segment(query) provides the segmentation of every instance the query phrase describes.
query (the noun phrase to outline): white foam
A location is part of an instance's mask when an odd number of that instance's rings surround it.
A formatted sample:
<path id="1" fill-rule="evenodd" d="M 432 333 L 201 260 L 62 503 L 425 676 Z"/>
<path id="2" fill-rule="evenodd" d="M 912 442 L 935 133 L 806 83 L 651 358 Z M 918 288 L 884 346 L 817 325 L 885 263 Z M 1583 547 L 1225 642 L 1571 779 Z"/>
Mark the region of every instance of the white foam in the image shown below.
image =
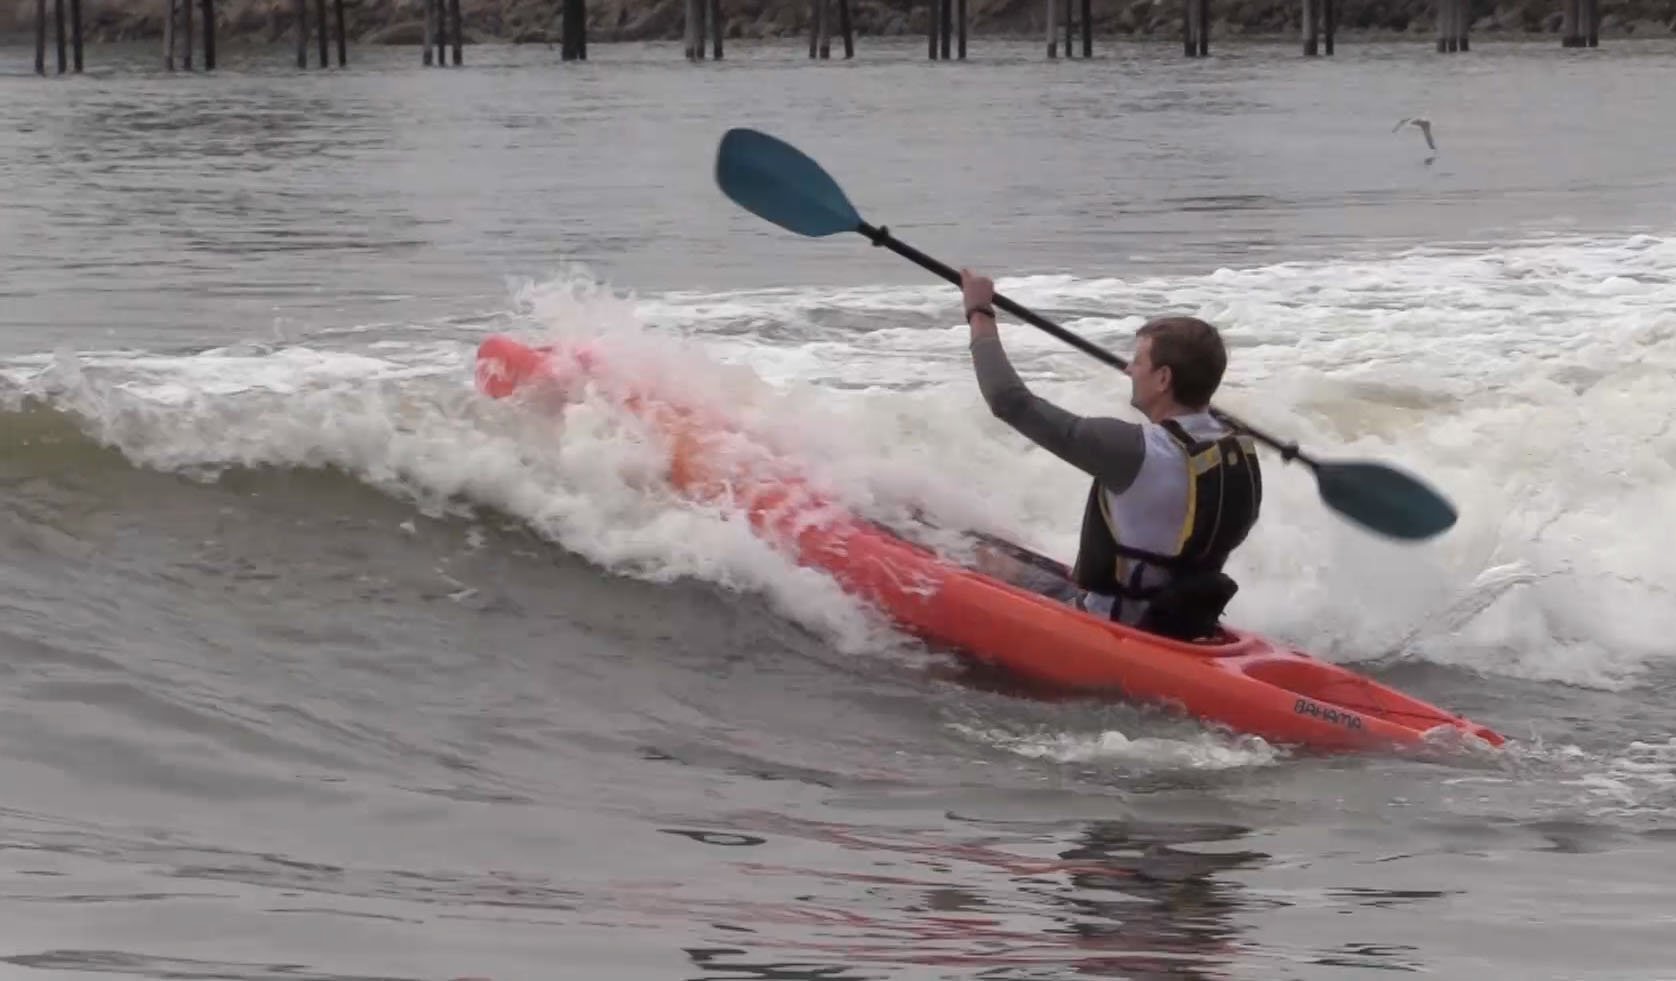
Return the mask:
<path id="1" fill-rule="evenodd" d="M 1676 607 L 1667 591 L 1676 574 L 1664 531 L 1676 506 L 1676 386 L 1676 240 L 1640 236 L 1612 242 L 1549 240 L 1480 251 L 1415 251 L 1390 257 L 1225 269 L 1190 277 L 1002 279 L 1001 288 L 1029 305 L 1085 311 L 1064 325 L 1123 354 L 1144 314 L 1199 313 L 1223 326 L 1233 348 L 1231 373 L 1217 404 L 1331 459 L 1367 457 L 1406 466 L 1441 486 L 1461 508 L 1461 523 L 1444 538 L 1417 547 L 1380 541 L 1325 510 L 1307 473 L 1268 457 L 1265 518 L 1230 567 L 1242 584 L 1230 618 L 1344 661 L 1399 653 L 1478 670 L 1608 687 L 1633 684 L 1647 665 L 1676 656 Z M 517 402 L 493 403 L 472 391 L 470 341 L 445 343 L 383 343 L 352 353 L 293 347 L 213 351 L 181 358 L 108 354 L 13 361 L 11 398 L 34 393 L 87 418 L 89 430 L 145 465 L 207 474 L 230 464 L 333 465 L 442 509 L 455 497 L 502 508 L 607 569 L 654 579 L 690 575 L 767 593 L 791 615 L 852 645 L 878 642 L 877 623 L 817 574 L 793 568 L 733 516 L 683 505 L 660 482 L 662 455 L 651 434 L 595 393 L 567 411 L 562 427 Z M 675 397 L 727 410 L 754 432 L 749 449 L 790 454 L 817 482 L 847 504 L 887 520 L 920 508 L 940 523 L 1000 532 L 1068 561 L 1087 478 L 1025 442 L 986 412 L 973 381 L 955 291 L 945 286 L 622 297 L 573 274 L 522 288 L 507 318 L 530 334 L 591 339 Z M 1077 411 L 1132 416 L 1123 377 L 1052 338 L 1016 323 L 1004 329 L 1016 366 L 1037 391 Z"/>
<path id="2" fill-rule="evenodd" d="M 1515 782 L 1553 796 L 1543 802 L 1544 809 L 1557 814 L 1579 811 L 1591 817 L 1633 823 L 1644 819 L 1656 827 L 1666 825 L 1672 805 L 1676 802 L 1676 737 L 1662 742 L 1635 740 L 1616 750 L 1590 752 L 1569 742 L 1550 746 L 1530 738 L 1513 747 L 1508 760 L 1515 768 Z"/>
<path id="3" fill-rule="evenodd" d="M 736 513 L 692 506 L 675 498 L 662 478 L 667 457 L 652 433 L 603 397 L 582 398 L 559 419 L 514 403 L 483 399 L 471 388 L 473 346 L 432 344 L 384 357 L 291 349 L 259 357 L 215 351 L 179 358 L 103 356 L 14 364 L 5 373 L 14 403 L 23 396 L 42 398 L 81 418 L 89 432 L 144 466 L 211 479 L 231 466 L 338 467 L 438 514 L 476 504 L 500 508 L 551 539 L 614 572 L 662 582 L 686 576 L 765 593 L 785 615 L 818 629 L 844 650 L 878 649 L 890 643 L 881 620 L 844 595 L 828 577 L 797 567 L 755 535 Z"/>
<path id="4" fill-rule="evenodd" d="M 1150 770 L 1160 769 L 1221 770 L 1271 765 L 1282 758 L 1282 752 L 1259 737 L 1202 732 L 1186 739 L 1128 735 L 1115 729 L 1089 733 L 1049 731 L 1022 734 L 955 723 L 951 728 L 967 737 L 1026 758 L 1073 764 L 1105 763 L 1141 765 Z"/>
<path id="5" fill-rule="evenodd" d="M 1244 587 L 1230 610 L 1235 621 L 1289 637 L 1332 658 L 1361 659 L 1397 653 L 1516 676 L 1606 687 L 1632 685 L 1648 664 L 1676 656 L 1676 609 L 1666 584 L 1676 581 L 1676 559 L 1663 548 L 1676 499 L 1676 386 L 1676 240 L 1644 235 L 1613 241 L 1551 239 L 1486 250 L 1416 250 L 1390 257 L 1224 269 L 1200 276 L 1081 280 L 1055 275 L 1000 281 L 1002 290 L 1030 305 L 1111 313 L 1064 319 L 1064 325 L 1122 354 L 1143 315 L 1184 311 L 1222 325 L 1233 347 L 1231 372 L 1217 404 L 1328 459 L 1369 458 L 1407 467 L 1442 488 L 1461 509 L 1461 522 L 1446 537 L 1417 546 L 1385 542 L 1326 511 L 1307 472 L 1269 458 L 1266 516 L 1231 568 Z M 744 294 L 725 301 L 687 296 L 645 304 L 647 316 L 680 318 L 690 332 L 702 330 L 701 307 L 718 316 L 718 351 L 768 369 L 782 383 L 812 382 L 842 391 L 826 403 L 851 419 L 847 430 L 875 433 L 870 451 L 883 468 L 903 467 L 890 492 L 919 494 L 934 516 L 1012 531 L 1061 558 L 1069 558 L 1086 479 L 989 418 L 976 394 L 954 290 L 929 284 L 925 288 Z M 1074 410 L 1132 417 L 1122 377 L 1028 325 L 1008 325 L 1003 333 L 1015 364 L 1036 391 Z M 861 319 L 811 345 L 794 337 L 742 342 L 730 333 L 740 317 L 772 323 L 776 303 L 813 325 L 829 302 Z M 809 432 L 804 441 L 828 459 L 825 432 Z"/>
<path id="6" fill-rule="evenodd" d="M 1676 739 L 1669 739 L 1662 743 L 1631 742 L 1622 755 L 1609 760 L 1605 770 L 1586 775 L 1575 781 L 1593 801 L 1596 813 L 1609 813 L 1617 816 L 1634 815 L 1665 819 L 1676 796 Z"/>

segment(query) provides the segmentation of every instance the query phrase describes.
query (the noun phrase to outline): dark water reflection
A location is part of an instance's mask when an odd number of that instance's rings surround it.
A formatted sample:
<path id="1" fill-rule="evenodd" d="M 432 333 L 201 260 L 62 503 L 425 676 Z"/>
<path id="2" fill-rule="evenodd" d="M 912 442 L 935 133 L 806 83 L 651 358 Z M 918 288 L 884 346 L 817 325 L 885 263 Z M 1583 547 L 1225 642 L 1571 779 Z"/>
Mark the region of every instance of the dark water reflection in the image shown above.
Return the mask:
<path id="1" fill-rule="evenodd" d="M 994 836 L 951 842 L 939 835 L 780 820 L 784 830 L 852 852 L 866 850 L 880 871 L 863 873 L 761 864 L 747 867 L 755 877 L 798 877 L 808 891 L 774 910 L 755 907 L 734 922 L 716 922 L 713 943 L 684 949 L 698 971 L 694 979 L 852 979 L 894 977 L 907 968 L 941 968 L 988 980 L 1080 976 L 1204 981 L 1225 977 L 1225 965 L 1243 954 L 1235 912 L 1261 902 L 1225 873 L 1262 864 L 1266 854 L 1236 846 L 1250 830 L 1236 825 L 1096 821 L 1028 836 L 1014 827 Z M 1032 857 L 1043 843 L 1052 846 L 1051 857 Z"/>

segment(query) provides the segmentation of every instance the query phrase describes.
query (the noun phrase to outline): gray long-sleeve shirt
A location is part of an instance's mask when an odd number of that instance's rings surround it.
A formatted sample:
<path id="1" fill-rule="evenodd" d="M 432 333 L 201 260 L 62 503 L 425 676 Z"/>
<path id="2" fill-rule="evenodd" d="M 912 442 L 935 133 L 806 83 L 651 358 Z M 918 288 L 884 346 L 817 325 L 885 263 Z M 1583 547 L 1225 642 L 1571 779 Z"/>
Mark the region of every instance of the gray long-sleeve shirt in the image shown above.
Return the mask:
<path id="1" fill-rule="evenodd" d="M 1011 365 L 997 336 L 973 339 L 970 348 L 981 392 L 992 413 L 1041 447 L 1096 478 L 1111 492 L 1122 492 L 1134 482 L 1145 456 L 1145 442 L 1142 427 L 1116 418 L 1078 416 L 1032 393 Z"/>

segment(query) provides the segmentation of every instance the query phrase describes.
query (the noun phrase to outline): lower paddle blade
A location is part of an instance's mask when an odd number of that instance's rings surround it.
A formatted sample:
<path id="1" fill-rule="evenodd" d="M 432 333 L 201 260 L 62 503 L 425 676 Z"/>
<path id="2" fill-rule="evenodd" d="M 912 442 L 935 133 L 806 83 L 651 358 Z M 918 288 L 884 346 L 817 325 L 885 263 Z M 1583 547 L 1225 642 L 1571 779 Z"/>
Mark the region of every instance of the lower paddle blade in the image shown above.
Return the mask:
<path id="1" fill-rule="evenodd" d="M 1373 530 L 1395 538 L 1411 540 L 1430 538 L 1452 527 L 1457 517 L 1455 509 L 1445 498 L 1413 476 L 1385 465 L 1369 462 L 1319 463 L 1316 468 L 1320 494 L 1329 507 Z"/>
<path id="2" fill-rule="evenodd" d="M 751 129 L 735 128 L 725 134 L 719 146 L 715 167 L 716 181 L 725 195 L 750 212 L 800 235 L 818 237 L 857 230 L 863 221 L 834 180 L 812 159 L 783 141 Z"/>

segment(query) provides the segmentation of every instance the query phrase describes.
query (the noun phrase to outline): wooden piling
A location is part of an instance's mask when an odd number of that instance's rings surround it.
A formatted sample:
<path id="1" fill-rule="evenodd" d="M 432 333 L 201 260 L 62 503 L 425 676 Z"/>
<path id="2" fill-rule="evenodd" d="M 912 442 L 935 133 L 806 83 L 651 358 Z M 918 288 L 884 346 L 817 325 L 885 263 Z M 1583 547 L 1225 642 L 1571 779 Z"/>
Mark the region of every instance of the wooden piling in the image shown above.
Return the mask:
<path id="1" fill-rule="evenodd" d="M 853 25 L 851 17 L 850 0 L 837 0 L 839 12 L 839 26 L 844 48 L 844 56 L 846 60 L 852 59 L 854 55 Z M 719 4 L 720 0 L 714 0 Z"/>
<path id="2" fill-rule="evenodd" d="M 586 20 L 584 0 L 562 0 L 562 45 L 561 56 L 562 60 L 586 60 Z"/>
<path id="3" fill-rule="evenodd" d="M 822 0 L 810 0 L 809 15 L 809 59 L 818 59 L 819 39 L 819 19 Z M 696 0 L 692 0 L 695 4 Z"/>
<path id="4" fill-rule="evenodd" d="M 165 0 L 164 39 L 164 66 L 166 71 L 173 72 L 175 68 L 175 25 L 178 13 L 177 4 L 179 0 Z"/>
<path id="5" fill-rule="evenodd" d="M 720 6 L 720 0 L 707 0 L 709 7 L 707 19 L 711 29 L 711 55 L 713 60 L 722 60 L 724 55 L 723 45 L 725 30 L 725 25 Z M 841 0 L 842 8 L 841 20 L 847 25 L 847 0 Z M 846 36 L 846 47 L 848 47 L 848 40 Z"/>
<path id="6" fill-rule="evenodd" d="M 1303 54 L 1307 57 L 1313 57 L 1318 55 L 1318 0 L 1301 0 L 1301 28 L 1303 44 Z M 1452 0 L 1437 0 L 1441 4 L 1447 4 Z"/>
<path id="7" fill-rule="evenodd" d="M 1208 31 L 1209 11 L 1208 0 L 1184 0 L 1183 12 L 1184 36 L 1184 54 L 1188 57 L 1208 57 Z M 1306 4 L 1310 1 L 1304 0 Z"/>
<path id="8" fill-rule="evenodd" d="M 424 8 L 424 23 L 422 65 L 431 67 L 433 63 L 435 38 L 437 29 L 437 6 L 440 0 L 423 0 Z M 306 53 L 303 47 L 299 47 L 299 59 L 304 58 Z M 300 33 L 299 44 L 306 47 L 306 41 Z M 297 0 L 300 10 L 306 0 Z"/>
<path id="9" fill-rule="evenodd" d="M 438 67 L 447 67 L 446 50 L 448 40 L 448 25 L 446 11 L 446 0 L 435 0 L 437 24 L 437 29 L 435 55 L 435 62 Z"/>
<path id="10" fill-rule="evenodd" d="M 1063 0 L 1063 38 L 1064 54 L 1067 59 L 1074 57 L 1073 43 L 1074 35 L 1074 14 L 1072 0 Z"/>
<path id="11" fill-rule="evenodd" d="M 927 0 L 928 6 L 928 59 L 937 60 L 938 16 L 938 12 L 940 8 L 940 0 Z M 1050 4 L 1055 0 L 1049 0 Z"/>
<path id="12" fill-rule="evenodd" d="M 329 59 L 330 39 L 327 27 L 327 15 L 326 0 L 315 0 L 315 21 L 317 28 L 318 58 L 318 67 L 322 69 L 328 67 Z"/>
<path id="13" fill-rule="evenodd" d="M 65 32 L 65 19 L 64 0 L 54 0 L 55 35 L 56 47 L 56 65 L 58 74 L 64 74 L 67 69 L 67 48 Z"/>
<path id="14" fill-rule="evenodd" d="M 194 16 L 191 0 L 182 0 L 181 4 L 182 16 L 182 43 L 181 60 L 182 68 L 187 71 L 193 70 L 193 56 L 195 47 L 194 36 Z"/>
<path id="15" fill-rule="evenodd" d="M 335 23 L 337 38 L 337 54 L 339 67 L 345 67 L 347 63 L 347 40 L 344 5 L 344 0 L 335 0 L 334 4 L 335 12 Z"/>
<path id="16" fill-rule="evenodd" d="M 951 56 L 951 47 L 953 39 L 953 0 L 942 0 L 941 5 L 942 20 L 940 42 L 940 55 L 943 60 L 949 60 Z"/>
<path id="17" fill-rule="evenodd" d="M 706 57 L 707 21 L 708 6 L 706 0 L 697 0 L 693 7 L 695 16 L 694 29 L 694 59 L 703 61 Z"/>
<path id="18" fill-rule="evenodd" d="M 1334 53 L 1337 16 L 1337 0 L 1317 0 L 1321 7 L 1322 17 L 1322 42 L 1324 54 L 1331 57 Z"/>
<path id="19" fill-rule="evenodd" d="M 203 64 L 206 71 L 214 70 L 216 63 L 216 25 L 214 0 L 203 0 Z"/>
<path id="20" fill-rule="evenodd" d="M 1598 47 L 1599 5 L 1598 0 L 1562 0 L 1562 46 L 1567 47 Z"/>
<path id="21" fill-rule="evenodd" d="M 968 26 L 968 7 L 967 0 L 958 0 L 956 13 L 957 19 L 957 58 L 964 61 L 967 56 Z"/>
<path id="22" fill-rule="evenodd" d="M 1081 9 L 1082 47 L 1082 57 L 1087 58 L 1092 58 L 1092 0 L 1082 0 Z"/>
<path id="23" fill-rule="evenodd" d="M 294 12 L 297 26 L 296 49 L 296 60 L 298 69 L 306 69 L 307 65 L 308 30 L 306 0 L 294 0 Z M 427 16 L 427 27 L 426 40 L 429 41 L 430 22 Z M 427 8 L 427 14 L 432 0 L 426 0 Z M 425 64 L 429 64 L 428 47 Z"/>
<path id="24" fill-rule="evenodd" d="M 36 0 L 35 7 L 36 19 L 36 46 L 35 69 L 36 73 L 45 76 L 45 60 L 47 29 L 46 19 L 47 15 L 46 6 L 46 0 Z"/>
<path id="25" fill-rule="evenodd" d="M 449 11 L 450 31 L 452 39 L 452 57 L 454 66 L 461 66 L 463 62 L 463 22 L 460 0 L 449 0 Z"/>
<path id="26" fill-rule="evenodd" d="M 73 71 L 78 74 L 83 72 L 83 37 L 82 33 L 80 0 L 70 0 L 71 39 L 73 60 Z"/>
<path id="27" fill-rule="evenodd" d="M 818 5 L 819 13 L 818 19 L 819 39 L 819 57 L 823 60 L 830 60 L 831 14 L 831 0 L 820 0 Z"/>
<path id="28" fill-rule="evenodd" d="M 1052 60 L 1057 58 L 1057 31 L 1056 18 L 1058 7 L 1058 0 L 1046 0 L 1046 32 L 1047 58 Z"/>

